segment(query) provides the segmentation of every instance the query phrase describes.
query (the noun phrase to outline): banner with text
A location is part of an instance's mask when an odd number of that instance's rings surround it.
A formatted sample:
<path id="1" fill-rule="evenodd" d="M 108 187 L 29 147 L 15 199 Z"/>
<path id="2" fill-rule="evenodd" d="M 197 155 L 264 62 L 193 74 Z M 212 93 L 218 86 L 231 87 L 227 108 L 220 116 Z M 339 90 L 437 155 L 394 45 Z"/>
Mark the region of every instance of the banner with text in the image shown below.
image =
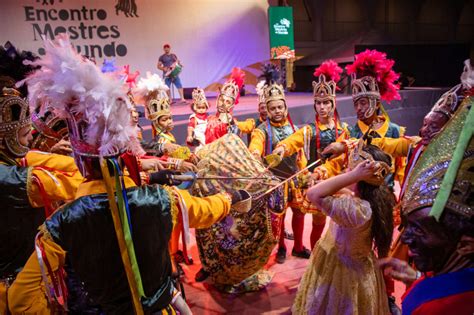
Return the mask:
<path id="1" fill-rule="evenodd" d="M 129 64 L 132 71 L 139 70 L 143 76 L 146 71 L 161 73 L 156 67 L 159 56 L 163 53 L 162 45 L 168 42 L 171 46 L 171 52 L 177 55 L 184 67 L 180 77 L 185 87 L 199 86 L 204 88 L 223 81 L 223 77 L 229 73 L 234 66 L 245 67 L 268 59 L 268 32 L 266 11 L 268 4 L 266 0 L 217 0 L 203 1 L 179 0 L 2 0 L 0 14 L 0 46 L 9 41 L 21 50 L 29 50 L 40 55 L 45 54 L 42 45 L 42 37 L 52 39 L 57 33 L 68 32 L 77 51 L 84 55 L 94 57 L 100 66 L 105 58 L 115 58 L 118 66 Z"/>
<path id="2" fill-rule="evenodd" d="M 293 7 L 283 7 L 277 6 L 268 8 L 269 26 L 271 59 L 289 59 L 295 57 L 294 36 L 293 11 Z"/>

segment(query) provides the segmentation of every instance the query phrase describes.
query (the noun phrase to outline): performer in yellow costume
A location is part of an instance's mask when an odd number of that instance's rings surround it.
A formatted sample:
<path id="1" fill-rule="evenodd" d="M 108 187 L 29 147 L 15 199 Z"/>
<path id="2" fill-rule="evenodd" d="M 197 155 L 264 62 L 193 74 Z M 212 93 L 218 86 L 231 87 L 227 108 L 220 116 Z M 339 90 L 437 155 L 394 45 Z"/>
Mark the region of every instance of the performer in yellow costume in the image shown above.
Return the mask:
<path id="1" fill-rule="evenodd" d="M 31 128 L 31 119 L 28 103 L 23 99 L 27 92 L 25 88 L 21 89 L 24 95 L 14 88 L 15 82 L 23 79 L 26 72 L 31 70 L 30 66 L 26 67 L 21 63 L 31 55 L 27 52 L 17 53 L 15 48 L 11 46 L 0 49 L 0 177 L 0 190 L 2 194 L 2 205 L 0 213 L 0 241 L 2 245 L 0 249 L 0 314 L 8 314 L 8 308 L 7 301 L 9 293 L 9 288 L 14 282 L 18 272 L 22 269 L 34 247 L 34 237 L 38 227 L 54 210 L 57 202 L 73 199 L 76 191 L 82 179 L 72 158 L 53 154 L 30 151 L 29 146 L 32 140 Z"/>
<path id="2" fill-rule="evenodd" d="M 263 71 L 267 84 L 264 88 L 264 94 L 267 110 L 268 120 L 257 127 L 252 133 L 251 141 L 249 147 L 249 151 L 259 159 L 271 153 L 278 143 L 294 134 L 297 130 L 289 118 L 283 87 L 277 83 L 279 79 L 279 72 L 277 68 L 271 64 L 264 66 Z M 304 216 L 300 209 L 302 205 L 301 194 L 301 190 L 298 186 L 298 181 L 296 180 L 289 183 L 289 205 L 292 209 L 293 213 L 292 220 L 292 227 L 294 235 L 294 246 L 292 251 L 292 255 L 298 257 L 307 259 L 310 255 L 310 251 L 303 246 Z M 279 165 L 270 169 L 275 175 L 281 178 L 288 178 L 306 166 L 306 159 L 300 149 L 282 160 Z M 284 229 L 282 228 L 276 260 L 279 263 L 283 263 L 286 258 L 286 247 L 284 239 Z M 283 228 L 284 226 L 284 220 L 282 220 Z"/>
<path id="3" fill-rule="evenodd" d="M 170 103 L 167 92 L 168 88 L 161 78 L 156 74 L 147 73 L 146 78 L 141 78 L 138 83 L 136 93 L 142 100 L 145 105 L 147 117 L 152 123 L 153 133 L 155 136 L 153 140 L 144 146 L 148 154 L 153 155 L 160 155 L 160 151 L 164 151 L 165 145 L 172 145 L 173 150 L 167 153 L 162 159 L 171 169 L 183 171 L 196 171 L 197 169 L 193 164 L 189 162 L 193 157 L 188 147 L 177 145 L 175 137 L 171 132 L 174 127 Z M 179 239 L 182 232 L 182 226 L 174 229 L 170 245 L 170 249 L 172 256 L 178 264 L 183 261 L 188 264 L 192 264 L 192 259 L 187 253 L 187 245 L 183 237 L 183 251 L 179 250 Z"/>
<path id="4" fill-rule="evenodd" d="M 389 101 L 401 99 L 398 92 L 399 86 L 394 83 L 399 77 L 392 69 L 394 61 L 386 58 L 386 54 L 375 50 L 367 50 L 356 55 L 354 63 L 346 67 L 348 74 L 352 74 L 352 81 L 351 86 L 354 105 L 358 120 L 356 124 L 350 129 L 350 137 L 358 139 L 369 133 L 372 138 L 396 138 L 403 137 L 405 132 L 405 128 L 391 122 L 382 105 L 381 100 Z M 404 168 L 406 163 L 404 158 L 396 158 L 393 163 L 395 172 L 386 180 L 391 188 L 394 184 L 394 180 L 403 181 Z M 338 174 L 343 169 L 337 165 L 342 163 L 336 160 L 334 164 L 325 165 L 323 169 L 331 175 Z M 384 115 L 379 115 L 381 111 Z"/>
<path id="5" fill-rule="evenodd" d="M 194 227 L 207 227 L 229 213 L 231 202 L 236 202 L 249 195 L 242 191 L 218 194 L 204 198 L 191 197 L 189 193 L 166 186 L 155 185 L 135 187 L 133 181 L 121 176 L 121 168 L 117 159 L 121 151 L 127 150 L 138 155 L 143 153 L 130 122 L 130 104 L 122 87 L 114 78 L 104 76 L 96 66 L 76 53 L 67 37 L 59 36 L 55 42 L 45 42 L 46 57 L 34 63 L 42 67 L 28 78 L 31 99 L 41 98 L 49 100 L 56 110 L 62 113 L 68 124 L 75 160 L 86 181 L 81 184 L 76 195 L 76 200 L 66 205 L 46 220 L 36 238 L 35 251 L 10 289 L 8 299 L 10 311 L 15 314 L 27 312 L 34 314 L 49 314 L 67 309 L 67 293 L 64 282 L 65 275 L 63 268 L 67 260 L 73 267 L 91 297 L 101 308 L 104 313 L 142 314 L 147 313 L 175 313 L 174 306 L 187 315 L 190 310 L 184 305 L 172 283 L 168 245 L 172 230 L 180 221 Z M 158 172 L 150 176 L 150 183 L 169 183 L 169 179 Z M 249 209 L 237 208 L 244 212 Z"/>
<path id="6" fill-rule="evenodd" d="M 328 145 L 334 142 L 339 138 L 343 139 L 349 137 L 349 132 L 345 123 L 341 123 L 338 118 L 336 106 L 336 89 L 342 70 L 334 61 L 329 60 L 322 63 L 322 65 L 316 69 L 314 75 L 318 78 L 318 82 L 313 82 L 313 86 L 314 108 L 316 113 L 315 122 L 305 126 L 297 131 L 292 135 L 278 143 L 273 153 L 283 156 L 287 156 L 304 149 L 308 163 L 312 163 L 322 158 L 321 153 Z M 324 215 L 313 206 L 306 200 L 303 211 L 313 213 L 312 229 L 311 236 L 311 247 L 312 249 L 320 237 L 324 227 L 326 219 Z M 308 170 L 313 171 L 316 167 L 312 167 Z"/>
<path id="7" fill-rule="evenodd" d="M 146 78 L 141 78 L 138 83 L 135 93 L 145 105 L 146 113 L 147 118 L 152 122 L 152 128 L 154 139 L 149 142 L 142 142 L 145 150 L 148 155 L 161 157 L 164 156 L 164 161 L 173 169 L 183 171 L 196 171 L 195 167 L 191 162 L 196 162 L 188 147 L 177 145 L 175 137 L 171 132 L 174 127 L 172 115 L 170 108 L 170 102 L 167 93 L 168 88 L 157 74 L 152 74 L 148 72 Z"/>

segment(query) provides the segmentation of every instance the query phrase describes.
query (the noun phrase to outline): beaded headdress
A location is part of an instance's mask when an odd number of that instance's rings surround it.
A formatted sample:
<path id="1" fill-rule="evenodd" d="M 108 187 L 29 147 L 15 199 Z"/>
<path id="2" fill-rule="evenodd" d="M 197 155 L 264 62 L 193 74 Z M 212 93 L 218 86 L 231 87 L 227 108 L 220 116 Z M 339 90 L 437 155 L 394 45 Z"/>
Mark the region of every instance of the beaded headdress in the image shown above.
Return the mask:
<path id="1" fill-rule="evenodd" d="M 461 89 L 461 84 L 458 84 L 448 91 L 441 96 L 430 111 L 435 112 L 445 115 L 448 119 L 452 117 L 458 106 L 460 102 L 458 94 Z"/>
<path id="2" fill-rule="evenodd" d="M 26 101 L 27 91 L 26 86 L 16 87 L 17 83 L 25 78 L 26 75 L 35 68 L 23 62 L 37 59 L 32 53 L 27 51 L 19 51 L 8 41 L 4 46 L 0 46 L 0 150 L 5 150 L 11 155 L 15 157 L 22 157 L 28 152 L 29 148 L 20 144 L 18 140 L 18 130 L 31 124 L 31 120 L 28 102 Z"/>
<path id="3" fill-rule="evenodd" d="M 171 115 L 170 104 L 167 92 L 169 89 L 162 79 L 158 74 L 152 74 L 148 71 L 145 78 L 140 78 L 135 91 L 138 96 L 142 99 L 145 105 L 147 119 L 151 120 L 155 124 L 160 117 L 166 115 Z"/>
<path id="4" fill-rule="evenodd" d="M 322 63 L 320 67 L 316 68 L 313 75 L 319 80 L 317 82 L 313 80 L 313 96 L 315 101 L 319 101 L 323 102 L 330 99 L 335 106 L 337 83 L 340 79 L 340 74 L 343 70 L 339 67 L 337 63 L 332 60 L 329 60 Z"/>
<path id="5" fill-rule="evenodd" d="M 200 88 L 197 88 L 193 90 L 192 94 L 193 102 L 191 106 L 192 106 L 193 111 L 195 111 L 195 105 L 201 104 L 205 104 L 205 105 L 207 109 L 209 108 L 209 104 L 206 97 L 204 90 Z"/>
<path id="6" fill-rule="evenodd" d="M 272 101 L 278 100 L 282 100 L 286 103 L 284 89 L 282 85 L 275 83 L 274 83 L 265 87 L 264 92 L 264 96 L 267 106 Z"/>
<path id="7" fill-rule="evenodd" d="M 445 209 L 462 215 L 472 219 L 474 212 L 472 201 L 474 190 L 474 142 L 472 136 L 474 125 L 474 113 L 472 109 L 474 102 L 469 96 L 463 102 L 460 107 L 438 135 L 430 142 L 417 162 L 408 180 L 407 188 L 402 201 L 402 212 L 406 214 L 425 207 L 433 207 L 435 217 L 439 218 Z M 435 211 L 435 203 L 438 198 L 444 198 L 444 205 Z M 449 172 L 452 177 L 446 186 L 445 179 Z M 439 194 L 442 189 L 444 194 Z"/>
<path id="8" fill-rule="evenodd" d="M 32 117 L 32 124 L 34 129 L 33 133 L 33 137 L 32 148 L 42 151 L 49 152 L 52 147 L 57 143 L 62 140 L 68 138 L 68 128 L 65 120 L 59 117 L 51 110 L 47 110 L 41 114 L 39 112 L 40 107 L 36 107 L 36 112 L 33 112 Z"/>
<path id="9" fill-rule="evenodd" d="M 261 78 L 265 80 L 265 84 L 263 88 L 263 96 L 268 108 L 268 105 L 271 101 L 280 100 L 284 101 L 286 107 L 286 101 L 285 97 L 284 88 L 280 83 L 279 85 L 280 79 L 280 72 L 279 67 L 272 63 L 267 64 L 263 65 Z"/>
<path id="10" fill-rule="evenodd" d="M 365 97 L 369 99 L 369 108 L 365 115 L 367 118 L 372 116 L 376 109 L 376 105 L 381 99 L 389 102 L 393 100 L 399 100 L 400 96 L 398 92 L 400 86 L 394 82 L 400 77 L 392 69 L 395 61 L 386 58 L 386 54 L 375 50 L 367 50 L 356 55 L 354 63 L 350 65 L 346 66 L 347 73 L 351 75 L 352 81 L 351 85 L 353 101 L 355 102 L 359 99 Z"/>
<path id="11" fill-rule="evenodd" d="M 18 130 L 32 124 L 28 104 L 25 99 L 21 97 L 20 93 L 16 90 L 12 88 L 6 88 L 4 87 L 0 95 L 0 150 L 6 150 L 16 157 L 24 157 L 29 150 L 29 148 L 21 144 L 18 139 Z"/>
<path id="12" fill-rule="evenodd" d="M 224 83 L 220 90 L 219 96 L 225 96 L 234 99 L 234 105 L 237 105 L 239 102 L 240 90 L 243 86 L 245 77 L 245 72 L 239 68 L 234 67 L 231 72 L 229 79 Z"/>
<path id="13" fill-rule="evenodd" d="M 349 155 L 349 168 L 354 169 L 357 165 L 366 161 L 375 162 L 376 164 L 376 169 L 373 175 L 370 179 L 365 179 L 364 181 L 372 185 L 379 186 L 384 183 L 386 177 L 391 171 L 391 167 L 386 163 L 382 161 L 375 161 L 371 154 L 363 150 L 364 144 L 364 139 L 358 140 L 358 144 L 354 146 Z"/>

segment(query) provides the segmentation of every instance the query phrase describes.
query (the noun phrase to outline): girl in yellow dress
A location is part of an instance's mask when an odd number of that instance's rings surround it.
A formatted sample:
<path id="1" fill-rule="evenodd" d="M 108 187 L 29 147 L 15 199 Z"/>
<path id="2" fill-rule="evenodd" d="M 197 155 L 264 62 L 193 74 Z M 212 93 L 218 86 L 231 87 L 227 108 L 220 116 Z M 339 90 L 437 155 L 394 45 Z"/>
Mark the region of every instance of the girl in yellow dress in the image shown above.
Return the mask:
<path id="1" fill-rule="evenodd" d="M 293 314 L 389 314 L 389 310 L 383 277 L 380 270 L 376 266 L 376 252 L 380 258 L 386 256 L 390 246 L 393 228 L 392 211 L 395 201 L 393 195 L 383 180 L 390 172 L 391 157 L 375 146 L 365 145 L 361 141 L 350 154 L 349 163 L 349 171 L 321 182 L 308 190 L 308 199 L 330 218 L 322 237 L 317 244 L 311 256 L 309 266 L 302 279 L 292 310 Z"/>

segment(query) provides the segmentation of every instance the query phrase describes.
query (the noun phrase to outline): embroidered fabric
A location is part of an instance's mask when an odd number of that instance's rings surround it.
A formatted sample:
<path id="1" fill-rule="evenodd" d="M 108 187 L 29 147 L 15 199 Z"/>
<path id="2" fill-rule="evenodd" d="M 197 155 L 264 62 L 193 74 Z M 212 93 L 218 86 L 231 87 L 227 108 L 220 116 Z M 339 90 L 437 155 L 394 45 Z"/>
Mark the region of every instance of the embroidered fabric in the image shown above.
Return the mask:
<path id="1" fill-rule="evenodd" d="M 330 218 L 328 227 L 314 249 L 307 269 L 300 283 L 297 295 L 292 310 L 292 314 L 389 314 L 387 298 L 382 274 L 376 265 L 376 258 L 371 248 L 372 244 L 370 233 L 372 211 L 368 202 L 348 195 L 325 198 L 321 211 Z"/>

